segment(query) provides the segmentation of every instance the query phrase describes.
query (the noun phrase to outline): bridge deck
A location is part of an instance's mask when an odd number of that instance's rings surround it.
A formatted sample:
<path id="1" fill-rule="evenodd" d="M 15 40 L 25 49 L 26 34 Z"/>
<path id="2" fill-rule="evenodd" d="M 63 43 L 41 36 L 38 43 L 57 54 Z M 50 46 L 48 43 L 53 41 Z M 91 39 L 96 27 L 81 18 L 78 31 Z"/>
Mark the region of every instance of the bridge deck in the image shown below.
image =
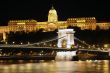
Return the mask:
<path id="1" fill-rule="evenodd" d="M 78 49 L 76 48 L 71 49 L 67 48 L 63 48 L 53 47 L 41 47 L 31 46 L 19 45 L 0 45 L 0 50 L 4 49 L 9 50 L 15 49 L 18 50 L 23 50 L 21 49 L 28 50 L 53 50 L 66 51 L 73 51 Z"/>

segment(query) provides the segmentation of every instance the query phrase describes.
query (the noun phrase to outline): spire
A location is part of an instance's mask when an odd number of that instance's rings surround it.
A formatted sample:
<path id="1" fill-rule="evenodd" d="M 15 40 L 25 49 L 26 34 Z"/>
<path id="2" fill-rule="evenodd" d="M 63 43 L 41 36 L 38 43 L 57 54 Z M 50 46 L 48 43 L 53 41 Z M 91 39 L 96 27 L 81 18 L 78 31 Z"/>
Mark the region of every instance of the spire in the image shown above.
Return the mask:
<path id="1" fill-rule="evenodd" d="M 52 10 L 54 10 L 55 0 L 51 0 L 50 5 Z"/>
<path id="2" fill-rule="evenodd" d="M 54 10 L 54 6 L 52 5 L 51 9 Z"/>

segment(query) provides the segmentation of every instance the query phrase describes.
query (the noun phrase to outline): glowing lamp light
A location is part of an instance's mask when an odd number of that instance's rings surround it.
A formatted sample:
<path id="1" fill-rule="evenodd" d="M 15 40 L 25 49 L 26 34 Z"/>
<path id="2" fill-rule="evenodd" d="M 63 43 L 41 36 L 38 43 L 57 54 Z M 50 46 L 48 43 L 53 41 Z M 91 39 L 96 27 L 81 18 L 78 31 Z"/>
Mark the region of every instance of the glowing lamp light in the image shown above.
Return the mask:
<path id="1" fill-rule="evenodd" d="M 109 46 L 106 44 L 104 44 L 104 48 L 107 48 Z"/>

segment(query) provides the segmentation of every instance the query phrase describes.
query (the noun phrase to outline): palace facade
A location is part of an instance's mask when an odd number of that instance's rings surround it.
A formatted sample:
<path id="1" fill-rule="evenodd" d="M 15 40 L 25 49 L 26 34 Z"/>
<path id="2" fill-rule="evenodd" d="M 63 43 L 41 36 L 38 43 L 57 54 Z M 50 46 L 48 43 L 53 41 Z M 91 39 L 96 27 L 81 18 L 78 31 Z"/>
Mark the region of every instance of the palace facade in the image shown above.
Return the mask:
<path id="1" fill-rule="evenodd" d="M 49 10 L 48 17 L 48 21 L 43 22 L 39 22 L 35 20 L 31 19 L 33 20 L 11 20 L 8 22 L 8 26 L 0 26 L 0 33 L 9 32 L 24 31 L 28 32 L 37 31 L 41 29 L 44 31 L 52 31 L 56 29 L 60 29 L 67 28 L 69 26 L 76 26 L 80 28 L 82 30 L 88 29 L 89 30 L 94 30 L 98 27 L 103 30 L 106 30 L 110 28 L 110 23 L 106 22 L 102 23 L 98 23 L 96 22 L 96 18 L 94 17 L 87 17 L 73 18 L 69 18 L 65 21 L 58 21 L 58 17 L 57 12 L 53 7 Z"/>

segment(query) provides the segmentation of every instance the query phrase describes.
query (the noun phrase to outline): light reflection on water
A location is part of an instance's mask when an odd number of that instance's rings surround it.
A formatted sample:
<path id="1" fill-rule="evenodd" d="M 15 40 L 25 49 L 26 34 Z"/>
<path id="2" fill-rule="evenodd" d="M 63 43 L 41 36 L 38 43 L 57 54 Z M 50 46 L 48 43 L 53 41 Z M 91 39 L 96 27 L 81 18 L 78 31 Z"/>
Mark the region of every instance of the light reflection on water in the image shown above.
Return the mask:
<path id="1" fill-rule="evenodd" d="M 109 68 L 110 70 L 110 61 L 106 60 L 102 60 L 101 62 L 101 60 L 97 60 L 93 61 L 89 60 L 90 61 L 50 61 L 46 62 L 30 63 L 13 63 L 9 64 L 11 63 L 6 63 L 2 64 L 1 62 L 0 66 L 0 73 L 110 73 Z"/>

